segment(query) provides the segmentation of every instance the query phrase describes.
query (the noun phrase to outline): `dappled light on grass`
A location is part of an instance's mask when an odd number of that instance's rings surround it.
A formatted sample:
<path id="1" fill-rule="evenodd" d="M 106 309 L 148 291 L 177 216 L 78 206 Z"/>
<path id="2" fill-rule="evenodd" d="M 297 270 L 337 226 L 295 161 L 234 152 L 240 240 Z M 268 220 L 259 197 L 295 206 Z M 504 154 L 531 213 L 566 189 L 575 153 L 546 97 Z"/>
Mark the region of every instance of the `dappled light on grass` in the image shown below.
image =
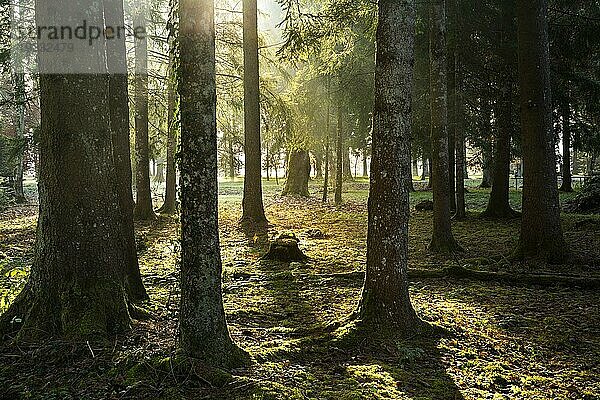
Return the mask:
<path id="1" fill-rule="evenodd" d="M 366 188 L 363 183 L 349 184 L 345 203 L 340 207 L 322 205 L 318 199 L 280 199 L 278 186 L 266 183 L 265 208 L 271 226 L 268 234 L 271 238 L 282 232 L 293 232 L 300 238 L 300 247 L 310 259 L 307 263 L 284 264 L 260 261 L 268 243 L 247 237 L 239 227 L 241 182 L 221 185 L 220 223 L 224 276 L 225 307 L 233 339 L 253 356 L 255 365 L 234 371 L 234 381 L 221 389 L 207 377 L 179 379 L 159 367 L 175 351 L 179 296 L 178 277 L 178 218 L 165 217 L 136 226 L 141 269 L 151 299 L 147 306 L 155 317 L 152 321 L 136 322 L 131 335 L 116 342 L 114 352 L 95 349 L 95 360 L 84 343 L 72 358 L 79 365 L 95 364 L 94 374 L 56 364 L 42 375 L 35 375 L 35 363 L 26 363 L 11 350 L 1 354 L 3 375 L 18 373 L 29 378 L 18 383 L 20 389 L 47 385 L 48 394 L 66 392 L 83 397 L 94 397 L 111 387 L 125 398 L 185 398 L 211 395 L 237 399 L 258 398 L 388 399 L 531 398 L 594 398 L 600 396 L 600 381 L 596 361 L 600 358 L 598 292 L 567 288 L 541 288 L 441 279 L 413 281 L 410 292 L 419 316 L 444 328 L 447 333 L 433 339 L 416 338 L 402 341 L 357 339 L 351 328 L 332 330 L 331 323 L 345 319 L 356 307 L 362 286 L 366 247 Z M 410 268 L 437 269 L 459 263 L 473 269 L 515 271 L 539 268 L 564 273 L 598 274 L 594 263 L 553 267 L 531 264 L 511 264 L 507 252 L 518 235 L 518 221 L 496 222 L 480 220 L 473 213 L 467 220 L 452 223 L 456 235 L 466 248 L 466 253 L 449 260 L 425 252 L 430 235 L 430 212 L 412 212 L 410 238 Z M 31 263 L 30 256 L 22 258 L 22 247 L 32 247 L 36 220 L 32 216 L 22 220 L 1 220 L 0 229 L 6 240 L 1 251 L 10 257 L 3 264 L 5 274 Z M 563 219 L 567 240 L 577 240 L 579 247 L 597 251 L 599 241 L 596 217 L 565 215 Z M 470 189 L 468 202 L 484 206 L 487 192 Z M 2 279 L 2 289 L 24 282 L 25 276 L 18 276 L 19 282 Z M 411 204 L 431 196 L 430 192 L 418 192 L 412 197 Z M 152 373 L 131 369 L 143 361 Z M 310 185 L 313 194 L 321 184 L 314 182 Z"/>

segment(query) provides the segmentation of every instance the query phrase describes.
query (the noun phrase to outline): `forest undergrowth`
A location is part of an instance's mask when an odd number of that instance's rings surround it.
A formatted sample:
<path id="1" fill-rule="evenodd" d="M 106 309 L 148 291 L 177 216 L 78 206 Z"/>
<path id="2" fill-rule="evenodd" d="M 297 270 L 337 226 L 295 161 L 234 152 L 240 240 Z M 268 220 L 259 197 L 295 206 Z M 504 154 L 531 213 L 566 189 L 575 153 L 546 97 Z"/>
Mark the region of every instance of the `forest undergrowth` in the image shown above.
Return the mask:
<path id="1" fill-rule="evenodd" d="M 141 269 L 151 300 L 144 305 L 153 315 L 151 320 L 134 322 L 132 334 L 116 338 L 112 346 L 101 348 L 89 343 L 71 344 L 52 342 L 34 346 L 4 344 L 0 351 L 0 399 L 173 399 L 196 398 L 241 399 L 600 399 L 600 291 L 561 286 L 547 288 L 453 279 L 417 279 L 411 283 L 411 293 L 417 313 L 425 320 L 445 328 L 435 337 L 392 340 L 353 335 L 351 327 L 333 324 L 353 312 L 359 298 L 365 261 L 367 182 L 359 181 L 345 185 L 345 202 L 340 208 L 319 202 L 318 183 L 311 184 L 312 199 L 280 198 L 276 184 L 265 183 L 265 208 L 271 225 L 268 232 L 249 234 L 239 228 L 242 183 L 222 183 L 220 190 L 220 217 L 225 306 L 233 339 L 252 355 L 253 363 L 228 375 L 207 374 L 192 367 L 183 371 L 171 362 L 176 346 L 178 295 L 178 218 L 163 216 L 151 224 L 138 224 L 136 230 Z M 538 273 L 600 277 L 600 217 L 563 214 L 565 237 L 575 251 L 569 265 L 512 262 L 510 255 L 518 238 L 519 221 L 487 221 L 477 218 L 487 202 L 488 191 L 470 188 L 466 198 L 470 212 L 466 221 L 453 221 L 453 230 L 466 252 L 450 257 L 433 256 L 426 251 L 431 232 L 431 212 L 411 212 L 410 269 L 436 270 L 455 265 L 491 272 Z M 27 278 L 35 235 L 36 206 L 7 209 L 0 218 L 0 310 L 5 309 Z M 309 262 L 285 264 L 261 261 L 270 239 L 283 232 L 295 233 Z M 431 192 L 416 192 L 410 203 L 431 198 Z M 520 206 L 519 193 L 513 192 L 510 199 L 517 210 Z"/>

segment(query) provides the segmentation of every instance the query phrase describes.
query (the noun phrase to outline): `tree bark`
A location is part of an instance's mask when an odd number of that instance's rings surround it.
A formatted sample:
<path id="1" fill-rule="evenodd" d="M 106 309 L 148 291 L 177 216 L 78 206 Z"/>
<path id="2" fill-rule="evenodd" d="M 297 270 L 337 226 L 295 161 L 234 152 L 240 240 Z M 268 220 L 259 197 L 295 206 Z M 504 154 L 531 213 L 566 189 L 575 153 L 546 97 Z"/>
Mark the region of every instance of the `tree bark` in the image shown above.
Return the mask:
<path id="1" fill-rule="evenodd" d="M 491 119 L 491 110 L 488 100 L 482 99 L 480 109 L 483 119 L 482 123 L 483 131 L 482 133 L 485 138 L 489 138 L 489 142 L 484 144 L 482 147 L 482 171 L 483 175 L 482 180 L 479 186 L 481 188 L 492 188 L 493 178 L 493 147 Z"/>
<path id="2" fill-rule="evenodd" d="M 125 285 L 126 255 L 122 245 L 124 241 L 120 213 L 119 197 L 117 193 L 117 176 L 111 145 L 109 76 L 102 66 L 106 66 L 106 54 L 102 41 L 94 45 L 65 57 L 62 67 L 69 72 L 89 70 L 94 74 L 48 74 L 56 65 L 56 56 L 50 52 L 39 52 L 38 59 L 40 70 L 40 101 L 41 111 L 39 193 L 40 207 L 34 260 L 27 285 L 0 320 L 0 327 L 7 328 L 6 320 L 22 319 L 22 326 L 11 325 L 12 330 L 20 328 L 18 339 L 26 341 L 59 336 L 67 340 L 106 340 L 108 336 L 129 330 L 130 322 Z M 81 0 L 76 8 L 55 7 L 54 3 L 36 2 L 36 24 L 45 27 L 49 21 L 80 20 L 84 18 L 91 25 L 101 26 L 104 22 L 102 10 L 97 8 L 97 1 Z"/>
<path id="3" fill-rule="evenodd" d="M 406 169 L 410 170 L 409 152 L 411 129 L 411 91 L 414 55 L 415 1 L 380 0 L 378 16 L 374 123 L 372 152 L 370 194 L 368 204 L 367 264 L 365 282 L 357 314 L 365 327 L 376 333 L 409 336 L 422 331 L 425 325 L 417 316 L 411 304 L 408 288 L 408 244 L 409 192 L 406 183 Z"/>
<path id="4" fill-rule="evenodd" d="M 137 220 L 150 220 L 155 218 L 152 203 L 150 180 L 149 165 L 148 118 L 148 72 L 147 39 L 144 35 L 144 38 L 136 37 L 135 42 L 135 69 L 134 88 L 135 94 L 134 98 L 135 114 L 135 143 L 136 165 L 136 202 L 134 210 L 134 218 Z M 135 23 L 136 27 L 146 26 L 145 15 L 145 11 L 141 10 L 136 14 Z"/>
<path id="5" fill-rule="evenodd" d="M 307 197 L 309 196 L 308 185 L 310 169 L 310 160 L 308 151 L 301 149 L 295 149 L 290 152 L 288 168 L 287 179 L 282 194 L 284 196 L 302 196 Z"/>
<path id="6" fill-rule="evenodd" d="M 324 177 L 322 202 L 327 204 L 328 200 L 329 183 L 330 151 L 330 141 L 331 119 L 331 110 L 330 87 L 330 78 L 328 75 L 327 80 L 327 96 L 326 119 L 326 127 L 325 125 L 326 133 L 325 138 L 326 142 L 325 147 Z"/>
<path id="7" fill-rule="evenodd" d="M 429 249 L 434 252 L 447 253 L 462 250 L 452 235 L 451 227 L 449 169 L 449 159 L 447 125 L 446 57 L 445 34 L 446 28 L 445 19 L 445 0 L 432 0 L 430 4 L 430 88 L 431 114 L 432 175 L 434 209 L 433 218 L 433 234 Z"/>
<path id="8" fill-rule="evenodd" d="M 117 177 L 117 189 L 119 200 L 122 230 L 124 240 L 123 247 L 127 258 L 126 273 L 126 280 L 129 297 L 134 301 L 142 301 L 149 298 L 142 281 L 139 266 L 135 237 L 133 211 L 134 207 L 132 188 L 132 173 L 130 143 L 130 123 L 128 85 L 125 37 L 106 41 L 107 61 L 108 70 L 110 74 L 109 89 L 110 124 L 113 153 Z M 107 26 L 124 26 L 124 9 L 122 0 L 105 1 L 104 8 L 104 16 Z"/>
<path id="9" fill-rule="evenodd" d="M 176 99 L 176 92 L 172 80 L 175 78 L 171 75 L 170 81 L 168 85 L 168 106 L 167 104 L 168 109 L 167 113 L 168 123 L 167 152 L 166 167 L 165 199 L 163 205 L 159 211 L 163 214 L 173 214 L 176 212 L 177 170 L 175 159 L 175 155 L 177 151 L 177 124 L 175 119 Z"/>
<path id="10" fill-rule="evenodd" d="M 560 212 L 556 173 L 556 159 L 552 126 L 552 114 L 550 80 L 550 69 L 547 16 L 547 0 L 517 0 L 519 50 L 518 54 L 521 101 L 521 117 L 524 165 L 523 214 L 519 244 L 516 255 L 525 258 L 542 258 L 551 262 L 559 262 L 564 260 L 569 252 L 563 236 L 560 220 Z"/>
<path id="11" fill-rule="evenodd" d="M 565 100 L 560 106 L 561 117 L 562 121 L 562 134 L 563 155 L 562 178 L 562 183 L 560 191 L 565 192 L 573 192 L 572 182 L 571 159 L 571 127 L 570 123 L 571 113 L 571 107 L 569 101 Z"/>
<path id="12" fill-rule="evenodd" d="M 243 34 L 244 66 L 244 123 L 245 143 L 244 147 L 245 158 L 244 193 L 242 202 L 243 214 L 240 222 L 245 225 L 254 226 L 265 226 L 268 222 L 265 215 L 262 194 L 261 140 L 260 125 L 260 99 L 259 76 L 258 34 L 257 21 L 257 0 L 243 0 Z"/>
<path id="13" fill-rule="evenodd" d="M 340 205 L 342 202 L 343 171 L 343 116 L 341 104 L 337 106 L 337 124 L 336 147 L 336 169 L 335 194 L 334 201 L 336 205 Z"/>
<path id="14" fill-rule="evenodd" d="M 167 95 L 167 144 L 166 167 L 165 192 L 165 200 L 159 212 L 165 214 L 174 214 L 177 209 L 176 201 L 177 199 L 177 170 L 176 159 L 178 136 L 178 122 L 176 116 L 176 110 L 178 102 L 178 96 L 176 84 L 175 63 L 175 42 L 177 33 L 169 23 L 169 61 L 168 72 Z M 169 9 L 173 11 L 176 4 L 175 0 L 170 0 L 169 5 Z"/>
<path id="15" fill-rule="evenodd" d="M 493 158 L 494 162 L 492 185 L 492 189 L 486 210 L 480 215 L 484 218 L 495 219 L 514 218 L 519 216 L 520 214 L 512 209 L 509 202 L 510 176 L 511 147 L 512 127 L 512 107 L 513 103 L 512 98 L 513 94 L 512 83 L 508 77 L 502 84 L 502 88 L 497 103 L 496 117 L 497 123 L 497 134 L 494 146 L 495 153 Z"/>
<path id="16" fill-rule="evenodd" d="M 14 179 L 14 183 L 15 201 L 18 203 L 26 203 L 26 198 L 24 192 L 24 153 L 26 149 L 25 142 L 25 122 L 26 100 L 25 74 L 20 72 L 13 72 L 14 88 L 14 96 L 16 109 L 15 128 L 15 134 L 18 151 L 15 164 L 16 164 L 16 169 Z"/>
<path id="17" fill-rule="evenodd" d="M 344 146 L 343 151 L 343 179 L 347 181 L 353 181 L 354 179 L 352 172 L 350 158 L 350 149 L 348 146 Z"/>
<path id="18" fill-rule="evenodd" d="M 179 329 L 179 347 L 186 355 L 199 359 L 209 367 L 230 368 L 240 364 L 242 352 L 233 342 L 228 331 L 222 299 L 222 268 L 219 243 L 218 217 L 217 154 L 215 51 L 214 0 L 179 0 L 180 28 L 180 61 L 179 84 L 181 119 L 181 200 L 182 204 L 181 227 L 181 297 Z"/>
<path id="19" fill-rule="evenodd" d="M 363 163 L 363 177 L 365 177 L 365 178 L 369 176 L 368 167 L 368 161 L 367 148 L 363 149 L 362 159 Z"/>

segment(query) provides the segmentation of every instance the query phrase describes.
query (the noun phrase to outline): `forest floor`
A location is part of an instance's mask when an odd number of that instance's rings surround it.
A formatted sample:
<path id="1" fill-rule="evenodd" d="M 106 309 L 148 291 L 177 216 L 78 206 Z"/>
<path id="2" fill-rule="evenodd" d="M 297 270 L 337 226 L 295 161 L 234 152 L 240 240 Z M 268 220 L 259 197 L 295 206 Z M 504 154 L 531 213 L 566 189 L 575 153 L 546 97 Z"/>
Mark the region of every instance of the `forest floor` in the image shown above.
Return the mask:
<path id="1" fill-rule="evenodd" d="M 253 356 L 253 364 L 234 371 L 231 379 L 223 380 L 189 371 L 181 375 L 163 360 L 172 355 L 176 347 L 178 296 L 178 219 L 163 216 L 153 223 L 137 225 L 141 268 L 151 299 L 145 306 L 155 315 L 150 321 L 135 322 L 132 333 L 116 339 L 113 346 L 101 349 L 86 343 L 74 344 L 48 343 L 28 347 L 9 345 L 0 348 L 0 399 L 475 399 L 600 399 L 600 291 L 568 287 L 542 287 L 453 279 L 422 279 L 411 282 L 411 295 L 418 314 L 425 320 L 445 328 L 444 335 L 396 341 L 353 338 L 345 328 L 327 329 L 353 311 L 360 295 L 365 259 L 367 181 L 347 183 L 341 208 L 319 202 L 318 183 L 311 183 L 312 199 L 280 198 L 277 185 L 265 182 L 265 205 L 272 237 L 281 232 L 293 232 L 300 238 L 302 250 L 311 258 L 307 263 L 280 264 L 258 260 L 266 250 L 265 237 L 247 237 L 237 224 L 240 215 L 242 182 L 220 184 L 220 213 L 225 305 L 232 338 Z M 492 222 L 476 218 L 487 202 L 488 191 L 470 188 L 467 197 L 469 219 L 453 222 L 453 229 L 465 252 L 449 259 L 429 254 L 426 249 L 431 231 L 431 212 L 412 212 L 410 231 L 410 268 L 438 270 L 458 265 L 478 270 L 513 272 L 547 272 L 600 278 L 600 216 L 563 215 L 563 225 L 567 242 L 574 251 L 571 264 L 550 266 L 540 263 L 513 263 L 509 258 L 519 234 L 519 220 Z M 0 215 L 0 311 L 4 310 L 25 281 L 32 258 L 37 208 L 32 205 L 11 208 Z M 416 192 L 410 203 L 431 198 L 431 192 Z M 520 209 L 520 193 L 512 192 L 513 207 Z M 574 195 L 561 195 L 563 201 Z"/>

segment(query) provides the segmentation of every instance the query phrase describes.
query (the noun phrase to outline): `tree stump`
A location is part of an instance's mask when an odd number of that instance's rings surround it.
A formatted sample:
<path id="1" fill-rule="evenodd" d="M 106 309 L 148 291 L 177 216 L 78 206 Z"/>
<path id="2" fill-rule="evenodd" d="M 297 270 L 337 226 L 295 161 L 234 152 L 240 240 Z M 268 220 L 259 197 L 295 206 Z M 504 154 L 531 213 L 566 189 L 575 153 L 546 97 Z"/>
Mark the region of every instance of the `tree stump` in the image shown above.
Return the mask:
<path id="1" fill-rule="evenodd" d="M 282 234 L 270 243 L 270 247 L 268 253 L 261 258 L 264 260 L 278 261 L 287 263 L 294 262 L 306 262 L 309 258 L 298 248 L 299 239 L 293 234 Z"/>

